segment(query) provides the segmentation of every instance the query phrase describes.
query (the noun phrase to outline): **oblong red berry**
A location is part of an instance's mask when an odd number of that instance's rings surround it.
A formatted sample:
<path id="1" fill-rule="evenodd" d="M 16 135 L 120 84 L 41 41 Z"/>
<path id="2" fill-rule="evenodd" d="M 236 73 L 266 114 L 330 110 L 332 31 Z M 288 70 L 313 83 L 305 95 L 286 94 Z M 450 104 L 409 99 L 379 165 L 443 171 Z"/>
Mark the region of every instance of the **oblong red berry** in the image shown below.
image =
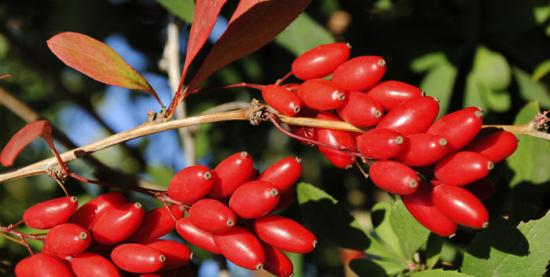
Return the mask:
<path id="1" fill-rule="evenodd" d="M 156 249 L 162 252 L 166 259 L 164 266 L 162 267 L 162 271 L 168 271 L 185 265 L 189 263 L 193 257 L 192 251 L 184 244 L 176 241 L 170 240 L 156 240 L 146 244 L 146 246 Z"/>
<path id="2" fill-rule="evenodd" d="M 344 43 L 332 43 L 328 44 L 323 44 L 309 50 L 297 57 L 292 64 L 292 71 L 293 75 L 300 79 L 305 80 L 316 78 L 321 78 L 331 74 L 338 66 L 348 60 L 350 53 L 350 48 L 348 44 Z"/>
<path id="3" fill-rule="evenodd" d="M 72 196 L 68 197 L 61 197 L 41 202 L 34 205 L 25 210 L 23 216 L 23 220 L 26 225 L 33 228 L 42 230 L 49 229 L 59 224 L 67 222 L 76 210 L 78 206 L 78 201 L 76 197 Z"/>
<path id="4" fill-rule="evenodd" d="M 433 187 L 432 199 L 434 206 L 438 208 L 445 215 L 456 223 L 473 228 L 482 228 L 487 226 L 489 218 L 487 210 L 476 196 L 463 188 L 449 185 L 444 184 Z"/>
<path id="5" fill-rule="evenodd" d="M 448 185 L 463 186 L 487 176 L 490 170 L 494 167 L 493 163 L 482 155 L 476 152 L 466 151 L 461 151 L 446 156 L 446 157 L 436 163 L 434 173 L 437 179 L 443 183 Z"/>
<path id="6" fill-rule="evenodd" d="M 110 207 L 120 207 L 128 204 L 128 200 L 122 193 L 118 192 L 110 192 L 101 195 L 91 200 L 79 208 L 73 215 L 70 220 L 71 223 L 74 223 L 88 229 L 93 225 L 94 220 L 102 214 L 106 210 Z"/>
<path id="7" fill-rule="evenodd" d="M 400 196 L 407 209 L 416 220 L 430 231 L 442 237 L 448 237 L 452 236 L 456 233 L 457 225 L 434 206 L 432 202 L 432 192 L 430 186 L 426 184 L 421 184 L 418 190 L 412 194 Z"/>
<path id="8" fill-rule="evenodd" d="M 224 257 L 235 264 L 251 270 L 259 270 L 263 269 L 265 258 L 265 254 L 261 245 L 257 238 L 249 231 L 239 226 L 236 226 L 226 233 L 214 236 L 214 240 L 217 246 L 221 251 Z"/>
<path id="9" fill-rule="evenodd" d="M 411 99 L 420 97 L 424 95 L 424 93 L 421 89 L 417 87 L 400 81 L 391 80 L 387 81 L 381 82 L 369 90 L 367 94 L 384 108 L 384 110 L 389 111 L 401 104 Z"/>
<path id="10" fill-rule="evenodd" d="M 111 259 L 116 266 L 125 271 L 133 273 L 149 273 L 158 271 L 164 266 L 166 259 L 165 255 L 161 251 L 145 245 L 132 243 L 121 244 L 114 248 L 111 254 Z"/>
<path id="11" fill-rule="evenodd" d="M 349 60 L 337 67 L 333 74 L 332 80 L 337 87 L 347 90 L 365 90 L 371 87 L 380 81 L 386 70 L 386 62 L 382 57 L 376 56 L 361 56 Z"/>
<path id="12" fill-rule="evenodd" d="M 214 176 L 216 180 L 209 193 L 212 198 L 220 199 L 229 197 L 237 187 L 249 181 L 253 175 L 255 171 L 253 164 L 253 160 L 250 154 L 243 151 L 234 154 L 226 158 L 215 167 L 214 172 Z"/>
<path id="13" fill-rule="evenodd" d="M 76 256 L 72 258 L 70 262 L 72 270 L 77 277 L 94 277 L 98 276 L 113 277 L 119 277 L 120 273 L 113 263 L 107 259 L 100 255 L 95 253 L 86 252 Z"/>
<path id="14" fill-rule="evenodd" d="M 494 163 L 498 163 L 514 153 L 518 145 L 518 141 L 515 135 L 506 131 L 501 130 L 497 131 L 491 132 L 478 135 L 475 139 L 466 146 L 465 150 L 468 151 L 478 152 L 487 158 Z"/>
<path id="15" fill-rule="evenodd" d="M 195 226 L 205 231 L 213 234 L 217 234 L 226 232 L 233 228 L 237 220 L 235 213 L 228 207 L 224 204 L 214 199 L 203 199 L 194 203 L 189 210 L 189 217 L 188 217 Z"/>
<path id="16" fill-rule="evenodd" d="M 297 253 L 306 253 L 310 252 L 315 248 L 317 241 L 315 235 L 306 228 L 294 220 L 284 217 L 276 215 L 269 215 L 256 219 L 254 223 L 254 230 L 257 236 L 263 241 L 270 245 L 285 251 Z"/>
<path id="17" fill-rule="evenodd" d="M 350 150 L 355 150 L 355 141 L 354 136 L 350 132 L 332 129 L 318 128 L 317 133 L 318 141 L 327 144 L 340 148 L 344 148 Z M 321 153 L 336 167 L 345 169 L 351 167 L 355 159 L 355 157 L 342 151 L 337 150 L 326 146 L 318 146 Z M 319 113 L 316 118 L 318 119 L 338 121 L 340 119 L 335 115 L 328 112 Z"/>
<path id="18" fill-rule="evenodd" d="M 69 266 L 58 258 L 52 255 L 44 253 L 37 253 L 18 262 L 15 268 L 15 275 L 19 277 L 70 277 L 74 276 Z"/>
<path id="19" fill-rule="evenodd" d="M 457 151 L 466 146 L 469 142 L 473 140 L 480 130 L 482 126 L 482 113 L 478 107 L 469 107 L 445 115 L 439 119 L 428 129 L 428 133 L 440 136 L 446 139 L 448 143 L 449 153 Z"/>
<path id="20" fill-rule="evenodd" d="M 369 174 L 373 183 L 382 190 L 396 194 L 405 195 L 413 193 L 417 190 L 420 180 L 415 171 L 403 163 L 389 160 L 375 161 L 369 168 Z"/>
<path id="21" fill-rule="evenodd" d="M 356 136 L 357 148 L 362 155 L 369 158 L 383 160 L 392 158 L 401 152 L 404 147 L 404 137 L 397 131 L 386 129 L 372 129 L 360 135 Z"/>
<path id="22" fill-rule="evenodd" d="M 173 205 L 168 208 L 164 207 L 156 208 L 145 213 L 142 221 L 139 227 L 133 235 L 127 241 L 132 242 L 145 243 L 163 236 L 174 230 L 175 226 L 174 218 L 176 219 L 182 218 L 184 214 L 183 207 L 175 205 Z"/>
<path id="23" fill-rule="evenodd" d="M 321 79 L 312 79 L 306 81 L 300 85 L 297 94 L 306 106 L 317 111 L 326 111 L 338 108 L 343 105 L 346 97 L 346 91 L 338 88 L 329 80 Z"/>
<path id="24" fill-rule="evenodd" d="M 173 199 L 186 204 L 191 204 L 205 196 L 212 188 L 215 182 L 212 172 L 208 167 L 200 165 L 194 165 L 185 168 L 176 173 L 170 182 L 167 191 L 169 196 Z"/>
<path id="25" fill-rule="evenodd" d="M 379 123 L 376 128 L 384 128 L 397 131 L 404 135 L 408 135 L 425 132 L 431 126 L 438 114 L 439 110 L 439 104 L 437 99 L 433 97 L 425 96 L 423 97 L 414 98 L 401 104 L 393 109 L 387 114 L 384 117 Z"/>
<path id="26" fill-rule="evenodd" d="M 190 218 L 182 218 L 176 221 L 176 230 L 180 236 L 191 244 L 195 246 L 210 252 L 214 254 L 221 254 L 221 252 L 216 245 L 214 241 L 213 235 L 193 225 L 189 219 Z"/>
<path id="27" fill-rule="evenodd" d="M 365 93 L 358 91 L 349 91 L 343 105 L 337 109 L 337 112 L 340 117 L 347 122 L 357 127 L 362 128 L 375 125 L 383 118 L 383 109 L 381 105 Z"/>
<path id="28" fill-rule="evenodd" d="M 267 167 L 258 178 L 259 181 L 264 181 L 269 182 L 274 185 L 277 190 L 282 194 L 286 191 L 296 183 L 300 177 L 302 172 L 302 168 L 301 159 L 297 157 L 286 157 Z"/>
<path id="29" fill-rule="evenodd" d="M 301 137 L 316 141 L 317 140 L 317 136 L 316 129 L 312 127 L 302 126 L 290 126 L 290 130 L 292 133 Z M 315 144 L 314 144 L 300 140 L 298 140 L 298 142 L 304 145 L 311 146 L 315 146 Z"/>
<path id="30" fill-rule="evenodd" d="M 280 113 L 285 115 L 292 116 L 296 115 L 301 110 L 302 104 L 302 100 L 294 93 L 284 87 L 276 85 L 266 85 L 262 90 L 262 96 L 266 103 L 276 110 Z"/>
<path id="31" fill-rule="evenodd" d="M 47 234 L 44 242 L 44 246 L 48 251 L 61 257 L 71 256 L 79 254 L 83 252 L 88 248 L 92 241 L 92 239 L 88 231 L 79 225 L 69 223 L 65 223 L 53 227 Z"/>
<path id="32" fill-rule="evenodd" d="M 273 184 L 263 181 L 251 181 L 244 184 L 235 190 L 229 201 L 229 206 L 239 217 L 247 219 L 256 218 L 263 216 L 273 210 L 279 202 L 279 193 Z"/>
<path id="33" fill-rule="evenodd" d="M 118 208 L 109 208 L 97 218 L 91 228 L 91 232 L 94 240 L 101 244 L 113 245 L 128 239 L 139 228 L 144 216 L 144 211 L 141 203 L 136 202 L 134 203 L 130 203 Z"/>
<path id="34" fill-rule="evenodd" d="M 276 276 L 284 277 L 288 277 L 293 276 L 293 265 L 289 258 L 280 250 L 267 244 L 263 243 L 262 242 L 262 246 L 265 254 L 265 262 L 264 269 L 272 274 Z"/>
<path id="35" fill-rule="evenodd" d="M 439 136 L 426 133 L 420 133 L 418 134 L 409 135 L 405 141 L 403 150 L 394 159 L 410 166 L 427 166 L 432 164 L 444 157 L 447 152 L 447 140 Z"/>

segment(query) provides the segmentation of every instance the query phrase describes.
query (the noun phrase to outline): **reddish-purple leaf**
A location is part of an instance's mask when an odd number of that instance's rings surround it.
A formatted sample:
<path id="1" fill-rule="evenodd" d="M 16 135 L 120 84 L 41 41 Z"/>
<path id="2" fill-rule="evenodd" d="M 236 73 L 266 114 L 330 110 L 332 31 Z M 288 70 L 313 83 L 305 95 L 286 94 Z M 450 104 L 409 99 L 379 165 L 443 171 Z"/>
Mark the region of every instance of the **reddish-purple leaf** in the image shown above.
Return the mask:
<path id="1" fill-rule="evenodd" d="M 194 21 L 191 27 L 190 33 L 187 46 L 186 56 L 182 73 L 177 91 L 180 91 L 183 85 L 185 77 L 191 63 L 205 43 L 209 36 L 216 22 L 218 16 L 223 6 L 226 2 L 226 0 L 197 0 L 196 2 L 194 14 Z"/>
<path id="2" fill-rule="evenodd" d="M 162 104 L 157 94 L 147 81 L 133 67 L 128 64 L 117 54 L 115 50 L 102 42 L 81 33 L 69 32 L 63 32 L 52 37 L 47 42 L 49 48 L 63 63 L 97 81 L 110 85 L 118 86 L 130 89 L 140 90 L 148 92 L 153 95 L 162 107 Z"/>
<path id="3" fill-rule="evenodd" d="M 228 64 L 255 51 L 270 42 L 273 38 L 287 27 L 307 6 L 311 0 L 241 0 L 226 30 L 212 49 L 189 84 L 185 89 L 185 92 L 178 91 L 170 106 L 170 112 L 178 104 L 198 85 L 212 74 Z"/>
<path id="4" fill-rule="evenodd" d="M 52 134 L 52 127 L 48 121 L 44 120 L 40 120 L 28 124 L 17 132 L 16 134 L 12 136 L 0 154 L 0 162 L 5 166 L 11 166 L 17 157 L 24 148 L 38 137 L 42 137 L 47 141 L 48 145 L 53 145 Z"/>

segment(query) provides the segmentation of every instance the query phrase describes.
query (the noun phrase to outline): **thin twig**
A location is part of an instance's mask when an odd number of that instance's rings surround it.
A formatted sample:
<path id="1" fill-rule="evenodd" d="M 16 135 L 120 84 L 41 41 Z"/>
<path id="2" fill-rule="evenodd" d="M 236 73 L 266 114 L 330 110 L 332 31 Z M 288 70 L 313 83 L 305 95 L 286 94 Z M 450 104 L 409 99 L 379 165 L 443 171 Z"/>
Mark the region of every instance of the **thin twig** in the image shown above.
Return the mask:
<path id="1" fill-rule="evenodd" d="M 180 74 L 181 70 L 179 36 L 179 29 L 173 16 L 172 16 L 167 26 L 167 39 L 163 53 L 163 56 L 159 63 L 159 67 L 168 73 L 170 87 L 174 97 L 179 84 Z M 191 165 L 195 164 L 195 150 L 193 137 L 187 128 L 180 128 L 178 131 L 185 157 L 185 161 L 187 165 Z M 187 117 L 187 110 L 185 100 L 176 107 L 176 118 L 181 119 Z"/>

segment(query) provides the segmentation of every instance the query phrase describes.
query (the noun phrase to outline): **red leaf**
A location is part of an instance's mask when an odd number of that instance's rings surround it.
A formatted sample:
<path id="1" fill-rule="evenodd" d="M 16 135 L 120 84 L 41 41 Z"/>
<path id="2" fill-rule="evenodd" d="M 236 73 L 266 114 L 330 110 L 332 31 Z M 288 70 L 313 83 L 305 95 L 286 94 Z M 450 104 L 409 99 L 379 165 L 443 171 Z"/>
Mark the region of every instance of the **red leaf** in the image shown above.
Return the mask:
<path id="1" fill-rule="evenodd" d="M 227 29 L 214 46 L 189 84 L 183 96 L 184 99 L 190 91 L 212 74 L 228 64 L 255 51 L 270 42 L 273 38 L 287 27 L 307 6 L 311 0 L 271 0 L 257 1 L 245 0 L 240 2 L 239 6 L 236 10 L 237 15 L 232 17 Z"/>
<path id="2" fill-rule="evenodd" d="M 63 63 L 97 81 L 110 85 L 118 86 L 130 89 L 140 90 L 148 92 L 153 95 L 162 106 L 163 106 L 157 94 L 147 81 L 133 67 L 128 64 L 109 46 L 93 38 L 83 34 L 72 32 L 63 32 L 52 37 L 47 42 L 49 48 Z"/>
<path id="3" fill-rule="evenodd" d="M 44 138 L 49 146 L 53 145 L 52 134 L 52 127 L 48 121 L 44 120 L 40 120 L 28 124 L 17 132 L 16 134 L 12 136 L 0 154 L 0 162 L 5 166 L 11 166 L 20 153 L 24 148 L 38 137 Z"/>
<path id="4" fill-rule="evenodd" d="M 211 32 L 216 22 L 218 16 L 223 6 L 226 2 L 226 0 L 197 0 L 194 13 L 194 21 L 191 28 L 187 48 L 185 62 L 177 91 L 179 93 L 184 83 L 185 76 L 191 63 L 205 43 Z"/>

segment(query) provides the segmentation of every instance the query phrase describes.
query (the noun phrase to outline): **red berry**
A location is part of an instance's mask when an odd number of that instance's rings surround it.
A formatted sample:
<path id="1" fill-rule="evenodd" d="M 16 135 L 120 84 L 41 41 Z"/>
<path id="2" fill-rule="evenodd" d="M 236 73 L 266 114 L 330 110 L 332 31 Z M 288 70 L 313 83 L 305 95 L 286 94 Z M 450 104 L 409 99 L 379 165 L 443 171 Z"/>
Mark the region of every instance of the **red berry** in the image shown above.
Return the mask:
<path id="1" fill-rule="evenodd" d="M 263 181 L 251 181 L 240 186 L 232 195 L 229 201 L 229 206 L 239 217 L 247 219 L 261 217 L 273 210 L 276 206 L 279 200 L 279 193 L 273 184 Z"/>
<path id="2" fill-rule="evenodd" d="M 461 151 L 449 155 L 436 163 L 435 170 L 435 175 L 439 181 L 448 185 L 463 186 L 487 176 L 489 172 L 494 166 L 494 164 L 482 155 L 475 152 L 465 151 Z"/>
<path id="3" fill-rule="evenodd" d="M 49 200 L 38 203 L 28 208 L 23 215 L 23 220 L 27 226 L 37 229 L 49 229 L 59 224 L 67 222 L 78 207 L 78 201 L 76 197 L 72 196 L 70 197 L 62 197 Z"/>
<path id="4" fill-rule="evenodd" d="M 242 227 L 236 226 L 226 233 L 214 236 L 214 240 L 216 244 L 221 251 L 225 258 L 237 265 L 252 270 L 261 270 L 265 261 L 265 255 L 262 247 L 260 243 L 254 235 Z"/>
<path id="5" fill-rule="evenodd" d="M 281 193 L 285 192 L 297 182 L 300 177 L 302 172 L 302 168 L 301 159 L 297 157 L 286 157 L 269 166 L 259 177 L 258 180 L 263 181 L 269 182 L 274 185 L 277 190 Z"/>
<path id="6" fill-rule="evenodd" d="M 312 140 L 317 141 L 317 134 L 316 129 L 312 127 L 302 126 L 290 126 L 290 130 L 292 133 L 297 135 L 301 137 L 307 138 Z M 304 145 L 311 146 L 315 146 L 314 144 L 300 140 L 298 140 L 298 142 Z"/>
<path id="7" fill-rule="evenodd" d="M 365 90 L 371 87 L 380 81 L 386 70 L 386 62 L 382 57 L 376 56 L 361 56 L 352 59 L 342 64 L 334 71 L 332 80 L 337 87 L 347 90 Z"/>
<path id="8" fill-rule="evenodd" d="M 347 96 L 343 104 L 337 111 L 340 117 L 347 122 L 357 127 L 362 128 L 375 125 L 382 119 L 383 113 L 383 109 L 381 105 L 365 93 L 358 91 L 350 91 Z"/>
<path id="9" fill-rule="evenodd" d="M 292 92 L 296 92 L 298 89 L 300 85 L 299 83 L 287 83 L 289 84 L 284 84 L 283 87 Z"/>
<path id="10" fill-rule="evenodd" d="M 195 246 L 210 252 L 214 254 L 221 254 L 221 252 L 216 245 L 214 241 L 213 235 L 193 225 L 189 219 L 190 218 L 182 218 L 176 221 L 176 230 L 180 236 L 191 244 Z"/>
<path id="11" fill-rule="evenodd" d="M 350 46 L 344 43 L 332 43 L 321 45 L 311 49 L 297 57 L 292 64 L 292 71 L 293 75 L 300 79 L 305 80 L 324 77 L 330 74 L 341 64 L 348 60 L 350 53 Z"/>
<path id="12" fill-rule="evenodd" d="M 394 159 L 410 166 L 428 166 L 440 160 L 447 152 L 447 141 L 442 137 L 426 133 L 420 133 L 407 136 L 404 145 L 404 149 Z"/>
<path id="13" fill-rule="evenodd" d="M 158 240 L 147 243 L 146 246 L 156 249 L 162 252 L 166 259 L 165 263 L 161 271 L 168 271 L 188 264 L 193 257 L 193 254 L 189 248 L 185 244 L 171 240 Z"/>
<path id="14" fill-rule="evenodd" d="M 89 246 L 92 240 L 87 230 L 77 224 L 66 223 L 55 226 L 51 229 L 46 236 L 44 243 L 44 246 L 48 251 L 61 257 L 72 256 L 84 252 Z"/>
<path id="15" fill-rule="evenodd" d="M 411 194 L 417 190 L 420 180 L 415 171 L 406 165 L 399 162 L 388 160 L 377 161 L 370 165 L 369 173 L 373 183 L 381 189 L 391 193 L 403 195 Z"/>
<path id="16" fill-rule="evenodd" d="M 210 191 L 214 184 L 215 180 L 212 175 L 211 171 L 208 167 L 200 165 L 194 165 L 183 169 L 176 173 L 170 182 L 167 192 L 169 196 L 173 199 L 187 204 L 191 204 L 205 196 Z"/>
<path id="17" fill-rule="evenodd" d="M 285 251 L 297 253 L 307 253 L 312 251 L 315 247 L 317 243 L 317 240 L 314 234 L 297 222 L 288 218 L 276 215 L 268 215 L 255 220 L 254 227 L 255 232 L 260 239 L 270 245 Z"/>
<path id="18" fill-rule="evenodd" d="M 487 158 L 494 163 L 497 163 L 505 159 L 509 156 L 514 153 L 518 145 L 518 141 L 514 134 L 506 131 L 499 130 L 494 132 L 486 133 L 478 135 L 473 141 L 466 146 L 465 150 L 470 151 L 477 152 L 481 154 Z"/>
<path id="19" fill-rule="evenodd" d="M 421 89 L 417 87 L 403 82 L 397 81 L 387 81 L 381 82 L 368 91 L 368 95 L 377 102 L 387 111 L 389 111 L 401 104 L 411 99 L 420 97 L 424 95 L 424 93 Z"/>
<path id="20" fill-rule="evenodd" d="M 214 170 L 216 180 L 209 194 L 213 198 L 221 199 L 222 198 L 227 198 L 241 185 L 249 181 L 255 172 L 251 155 L 244 151 L 242 152 L 236 153 L 226 158 L 221 162 L 217 166 Z"/>
<path id="21" fill-rule="evenodd" d="M 77 277 L 94 277 L 98 276 L 111 277 L 119 277 L 120 275 L 117 268 L 107 259 L 102 256 L 98 254 L 86 252 L 74 257 L 70 262 L 72 270 Z"/>
<path id="22" fill-rule="evenodd" d="M 139 244 L 129 243 L 127 244 L 121 244 L 114 248 L 111 254 L 111 259 L 116 266 L 125 271 L 133 273 L 149 273 L 158 271 L 165 265 L 166 257 L 161 251 L 145 245 Z"/>
<path id="23" fill-rule="evenodd" d="M 71 218 L 70 222 L 77 224 L 85 228 L 89 229 L 93 223 L 95 219 L 101 215 L 106 210 L 111 207 L 120 207 L 126 205 L 128 202 L 125 196 L 119 192 L 108 192 L 110 193 L 103 194 L 93 199 L 82 206 L 75 212 Z"/>
<path id="24" fill-rule="evenodd" d="M 290 207 L 295 200 L 296 199 L 296 195 L 294 190 L 287 190 L 280 195 L 279 201 L 277 205 L 273 210 L 274 211 L 280 211 Z"/>
<path id="25" fill-rule="evenodd" d="M 418 97 L 401 104 L 390 111 L 380 122 L 377 126 L 377 128 L 384 128 L 397 131 L 404 135 L 408 135 L 425 132 L 431 125 L 439 113 L 439 107 L 438 100 L 433 97 Z"/>
<path id="26" fill-rule="evenodd" d="M 15 275 L 18 277 L 72 277 L 73 273 L 67 264 L 66 264 L 61 260 L 54 256 L 44 253 L 37 253 L 18 262 L 15 268 Z"/>
<path id="27" fill-rule="evenodd" d="M 387 129 L 372 129 L 363 134 L 356 136 L 357 147 L 361 154 L 368 158 L 385 160 L 393 157 L 400 153 L 403 149 L 404 137 L 399 132 Z"/>
<path id="28" fill-rule="evenodd" d="M 142 205 L 139 202 L 127 204 L 121 207 L 113 208 L 114 207 L 109 208 L 97 218 L 91 228 L 92 235 L 95 241 L 101 244 L 113 245 L 128 239 L 139 227 L 144 217 L 144 213 Z"/>
<path id="29" fill-rule="evenodd" d="M 462 225 L 474 228 L 482 228 L 487 226 L 489 218 L 488 212 L 481 202 L 470 192 L 460 187 L 442 184 L 434 187 L 433 190 L 432 199 L 434 206 L 438 208 L 441 212 L 456 223 Z"/>
<path id="30" fill-rule="evenodd" d="M 194 203 L 189 210 L 189 218 L 195 226 L 205 231 L 213 234 L 217 234 L 226 232 L 233 228 L 236 223 L 237 219 L 233 211 L 221 202 L 213 199 L 203 199 Z"/>
<path id="31" fill-rule="evenodd" d="M 350 150 L 355 150 L 355 141 L 354 137 L 350 132 L 332 129 L 324 129 L 320 128 L 317 129 L 318 141 L 322 143 L 329 144 L 340 148 L 344 148 Z M 323 146 L 318 146 L 320 152 L 335 166 L 339 168 L 349 168 L 354 163 L 355 157 L 344 152 Z M 328 112 L 317 114 L 317 119 L 338 121 L 339 120 L 337 116 Z"/>
<path id="32" fill-rule="evenodd" d="M 482 112 L 476 107 L 469 107 L 443 116 L 439 119 L 428 129 L 428 133 L 440 136 L 446 139 L 448 143 L 449 153 L 457 151 L 466 146 L 469 142 L 473 140 L 482 127 Z"/>
<path id="33" fill-rule="evenodd" d="M 262 90 L 262 96 L 267 104 L 269 105 L 279 112 L 284 115 L 293 116 L 297 114 L 301 109 L 302 104 L 302 100 L 294 93 L 284 87 L 276 85 L 266 85 Z"/>
<path id="34" fill-rule="evenodd" d="M 302 83 L 297 92 L 298 95 L 306 106 L 317 111 L 326 111 L 338 108 L 343 105 L 346 97 L 346 91 L 337 88 L 331 81 L 323 79 L 311 79 Z"/>
<path id="35" fill-rule="evenodd" d="M 173 215 L 176 220 L 183 217 L 184 214 L 183 207 L 175 205 L 173 205 L 168 208 L 164 207 L 159 207 L 145 213 L 142 221 L 140 226 L 136 232 L 127 240 L 133 242 L 144 243 L 149 241 L 154 240 L 167 234 L 174 230 L 175 226 L 175 222 L 172 216 Z M 171 216 L 170 212 L 173 214 Z"/>
<path id="36" fill-rule="evenodd" d="M 495 188 L 492 181 L 488 178 L 484 178 L 482 179 L 474 182 L 468 185 L 464 186 L 464 188 L 473 194 L 479 199 L 483 201 L 491 197 L 495 190 Z"/>
<path id="37" fill-rule="evenodd" d="M 272 274 L 276 276 L 284 277 L 288 277 L 293 276 L 293 265 L 289 258 L 280 250 L 267 244 L 263 243 L 262 242 L 262 246 L 265 254 L 265 262 L 264 269 Z"/>
<path id="38" fill-rule="evenodd" d="M 434 206 L 432 202 L 432 192 L 430 186 L 426 184 L 421 184 L 418 190 L 412 194 L 401 196 L 401 197 L 406 208 L 417 221 L 432 232 L 443 237 L 449 237 L 454 235 L 458 226 Z"/>

